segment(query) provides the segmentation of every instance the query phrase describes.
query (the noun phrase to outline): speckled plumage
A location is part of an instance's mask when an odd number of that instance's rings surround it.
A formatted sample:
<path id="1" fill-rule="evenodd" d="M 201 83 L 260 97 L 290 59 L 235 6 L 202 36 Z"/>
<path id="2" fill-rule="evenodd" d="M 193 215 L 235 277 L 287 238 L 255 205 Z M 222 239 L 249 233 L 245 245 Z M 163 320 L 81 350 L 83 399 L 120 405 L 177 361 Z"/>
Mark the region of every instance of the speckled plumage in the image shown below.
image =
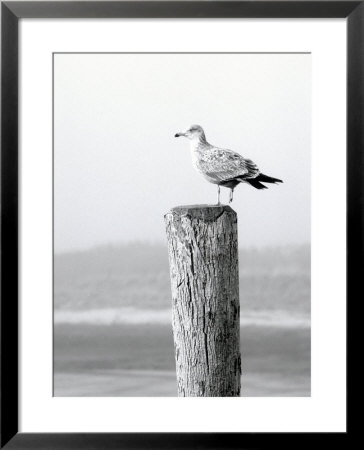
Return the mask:
<path id="1" fill-rule="evenodd" d="M 206 142 L 192 142 L 191 145 L 193 164 L 197 171 L 203 175 L 209 182 L 223 185 L 227 182 L 239 177 L 242 181 L 247 178 L 254 178 L 258 176 L 260 172 L 256 164 L 249 159 L 244 158 L 237 153 L 230 150 L 220 148 L 213 146 Z"/>

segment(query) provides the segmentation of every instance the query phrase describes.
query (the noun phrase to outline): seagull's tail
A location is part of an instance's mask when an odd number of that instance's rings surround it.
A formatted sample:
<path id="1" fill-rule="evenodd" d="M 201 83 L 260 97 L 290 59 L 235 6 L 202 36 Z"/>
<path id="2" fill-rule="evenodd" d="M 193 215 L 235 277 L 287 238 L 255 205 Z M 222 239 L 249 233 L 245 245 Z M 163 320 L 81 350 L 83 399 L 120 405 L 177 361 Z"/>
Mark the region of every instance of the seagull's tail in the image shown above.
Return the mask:
<path id="1" fill-rule="evenodd" d="M 260 182 L 273 183 L 283 183 L 283 181 L 279 179 L 268 176 L 264 174 L 261 173 L 256 177 L 253 179 Z"/>
<path id="2" fill-rule="evenodd" d="M 259 182 L 256 177 L 252 179 L 246 179 L 245 181 L 257 189 L 267 189 L 267 187 Z"/>

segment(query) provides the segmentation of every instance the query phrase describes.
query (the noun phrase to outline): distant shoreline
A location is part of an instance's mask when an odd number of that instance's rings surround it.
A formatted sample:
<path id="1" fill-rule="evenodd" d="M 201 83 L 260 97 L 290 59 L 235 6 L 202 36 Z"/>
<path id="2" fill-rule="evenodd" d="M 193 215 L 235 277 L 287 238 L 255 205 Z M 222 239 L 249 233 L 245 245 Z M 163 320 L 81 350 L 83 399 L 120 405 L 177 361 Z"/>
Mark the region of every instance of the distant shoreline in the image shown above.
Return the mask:
<path id="1" fill-rule="evenodd" d="M 56 249 L 54 252 L 54 257 L 62 257 L 77 254 L 94 253 L 112 251 L 116 251 L 126 249 L 142 247 L 151 248 L 160 248 L 167 249 L 167 242 L 161 241 L 152 242 L 144 241 L 132 241 L 130 242 L 125 242 L 105 243 L 88 247 L 80 248 L 71 248 L 63 250 Z M 257 252 L 282 251 L 287 251 L 306 248 L 310 250 L 311 243 L 306 241 L 306 242 L 297 243 L 277 244 L 257 246 L 250 245 L 248 246 L 239 246 L 239 252 Z"/>
<path id="2" fill-rule="evenodd" d="M 65 309 L 54 310 L 54 321 L 55 325 L 64 324 L 74 325 L 78 324 L 97 325 L 112 325 L 116 324 L 133 325 L 167 325 L 171 324 L 171 309 L 145 309 L 126 307 L 125 308 L 81 309 L 83 310 Z M 290 314 L 286 310 L 282 311 L 276 310 L 261 310 L 257 311 L 246 311 L 242 312 L 240 322 L 241 326 L 260 326 L 286 328 L 310 328 L 310 316 L 306 314 Z"/>

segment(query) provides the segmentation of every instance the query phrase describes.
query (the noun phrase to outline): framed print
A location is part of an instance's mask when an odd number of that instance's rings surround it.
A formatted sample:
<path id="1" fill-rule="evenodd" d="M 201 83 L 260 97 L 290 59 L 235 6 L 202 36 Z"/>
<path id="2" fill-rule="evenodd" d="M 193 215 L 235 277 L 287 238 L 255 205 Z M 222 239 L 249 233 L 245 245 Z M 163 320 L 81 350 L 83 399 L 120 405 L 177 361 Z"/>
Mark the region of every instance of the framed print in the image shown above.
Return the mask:
<path id="1" fill-rule="evenodd" d="M 292 446 L 294 439 L 329 438 L 347 441 L 347 303 L 361 292 L 359 279 L 363 266 L 363 103 L 363 2 L 2 2 L 2 283 L 1 346 L 2 350 L 1 445 L 10 448 L 243 448 L 267 446 L 267 441 Z"/>

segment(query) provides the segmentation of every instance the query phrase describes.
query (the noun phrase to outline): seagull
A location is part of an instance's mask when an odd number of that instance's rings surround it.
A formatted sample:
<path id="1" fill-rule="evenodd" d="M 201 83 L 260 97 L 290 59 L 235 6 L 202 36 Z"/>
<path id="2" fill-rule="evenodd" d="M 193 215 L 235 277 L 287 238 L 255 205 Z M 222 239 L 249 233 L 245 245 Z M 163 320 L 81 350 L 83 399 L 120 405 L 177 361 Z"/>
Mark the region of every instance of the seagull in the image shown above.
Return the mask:
<path id="1" fill-rule="evenodd" d="M 206 180 L 218 186 L 218 200 L 217 205 L 220 206 L 220 186 L 230 188 L 229 204 L 233 201 L 233 193 L 236 186 L 240 183 L 248 183 L 256 189 L 268 189 L 262 182 L 269 183 L 281 183 L 284 181 L 263 174 L 252 160 L 244 158 L 239 154 L 230 150 L 213 146 L 207 142 L 203 128 L 199 125 L 192 125 L 183 132 L 176 133 L 175 137 L 183 136 L 191 141 L 191 152 L 193 165 L 196 170 L 203 175 Z"/>

